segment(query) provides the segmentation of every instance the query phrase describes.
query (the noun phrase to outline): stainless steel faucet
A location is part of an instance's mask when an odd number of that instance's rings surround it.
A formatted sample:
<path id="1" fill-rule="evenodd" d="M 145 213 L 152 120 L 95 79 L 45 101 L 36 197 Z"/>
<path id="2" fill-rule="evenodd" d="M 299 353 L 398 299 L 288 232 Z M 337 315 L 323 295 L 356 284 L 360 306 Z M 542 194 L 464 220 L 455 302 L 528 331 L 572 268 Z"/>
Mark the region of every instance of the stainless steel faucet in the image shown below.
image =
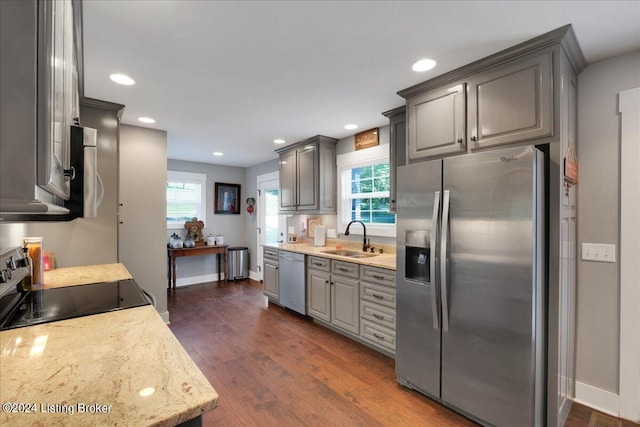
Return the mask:
<path id="1" fill-rule="evenodd" d="M 357 220 L 353 220 L 348 224 L 344 233 L 345 236 L 348 236 L 350 234 L 349 230 L 351 225 L 355 222 L 359 223 L 362 225 L 363 229 L 363 250 L 365 253 L 370 246 L 367 240 L 366 233 L 366 228 L 365 224 L 361 221 Z"/>

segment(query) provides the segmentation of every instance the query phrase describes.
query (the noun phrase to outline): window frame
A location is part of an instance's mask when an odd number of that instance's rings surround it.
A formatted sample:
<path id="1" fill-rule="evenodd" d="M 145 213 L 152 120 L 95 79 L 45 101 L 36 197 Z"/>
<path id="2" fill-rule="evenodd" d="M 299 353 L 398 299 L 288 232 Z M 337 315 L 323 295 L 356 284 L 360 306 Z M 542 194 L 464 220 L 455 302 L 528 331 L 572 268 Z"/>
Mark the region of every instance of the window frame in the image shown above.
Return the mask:
<path id="1" fill-rule="evenodd" d="M 351 208 L 351 199 L 345 197 L 348 188 L 351 188 L 351 179 L 345 180 L 344 175 L 345 171 L 358 167 L 370 166 L 377 163 L 381 163 L 390 162 L 389 149 L 389 144 L 383 144 L 377 146 L 357 151 L 341 154 L 336 157 L 338 183 L 337 184 L 337 213 L 336 222 L 339 228 L 344 230 L 350 221 L 345 218 L 350 218 Z M 396 237 L 396 223 L 390 224 L 378 224 L 366 223 L 367 236 Z M 351 234 L 362 235 L 363 233 L 362 227 L 352 227 L 350 230 Z"/>
<path id="2" fill-rule="evenodd" d="M 186 172 L 183 171 L 167 170 L 167 184 L 171 181 L 175 182 L 192 183 L 200 184 L 201 188 L 200 205 L 201 212 L 199 217 L 197 218 L 206 224 L 207 202 L 206 193 L 207 195 L 207 175 L 202 173 Z M 166 220 L 167 230 L 183 229 L 185 222 L 172 221 Z M 165 217 L 166 217 L 168 201 L 166 199 L 165 210 Z"/>

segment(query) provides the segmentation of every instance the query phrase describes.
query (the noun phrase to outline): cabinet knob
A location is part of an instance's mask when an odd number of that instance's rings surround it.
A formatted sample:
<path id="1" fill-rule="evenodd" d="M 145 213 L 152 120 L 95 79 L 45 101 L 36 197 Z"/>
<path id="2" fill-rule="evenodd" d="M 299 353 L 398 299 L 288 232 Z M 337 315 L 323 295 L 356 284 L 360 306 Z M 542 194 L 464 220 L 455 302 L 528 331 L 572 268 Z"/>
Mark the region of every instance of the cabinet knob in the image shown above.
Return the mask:
<path id="1" fill-rule="evenodd" d="M 461 138 L 457 140 L 458 144 L 462 144 L 463 143 L 463 139 Z"/>
<path id="2" fill-rule="evenodd" d="M 476 137 L 475 135 L 471 137 L 471 140 L 475 142 L 477 141 L 477 135 Z"/>
<path id="3" fill-rule="evenodd" d="M 329 281 L 327 280 L 325 280 L 325 283 L 329 283 Z"/>

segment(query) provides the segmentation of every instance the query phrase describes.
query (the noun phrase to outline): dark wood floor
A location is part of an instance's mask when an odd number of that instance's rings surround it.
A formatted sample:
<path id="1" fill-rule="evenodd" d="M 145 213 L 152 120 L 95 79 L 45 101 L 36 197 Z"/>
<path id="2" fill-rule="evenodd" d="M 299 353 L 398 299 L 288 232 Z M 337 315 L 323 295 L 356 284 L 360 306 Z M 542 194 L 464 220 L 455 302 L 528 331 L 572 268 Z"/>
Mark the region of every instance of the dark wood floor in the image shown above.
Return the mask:
<path id="1" fill-rule="evenodd" d="M 216 282 L 179 288 L 168 300 L 172 331 L 220 395 L 218 407 L 204 415 L 204 426 L 298 426 L 302 425 L 347 426 L 471 426 L 476 424 L 424 396 L 401 387 L 397 384 L 394 369 L 394 360 L 280 307 L 268 304 L 262 293 L 262 284 L 251 280 L 226 283 Z M 591 424 L 592 410 L 575 404 L 566 427 L 581 427 L 616 424 Z"/>

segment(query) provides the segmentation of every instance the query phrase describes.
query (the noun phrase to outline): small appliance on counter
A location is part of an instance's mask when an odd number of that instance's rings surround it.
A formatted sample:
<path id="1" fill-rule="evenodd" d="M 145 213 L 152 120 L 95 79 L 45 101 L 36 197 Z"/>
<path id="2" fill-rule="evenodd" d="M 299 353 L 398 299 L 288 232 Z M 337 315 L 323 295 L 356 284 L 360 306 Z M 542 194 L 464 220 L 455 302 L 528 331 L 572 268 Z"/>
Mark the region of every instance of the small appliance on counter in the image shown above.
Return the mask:
<path id="1" fill-rule="evenodd" d="M 291 244 L 294 244 L 299 242 L 298 236 L 297 233 L 289 233 L 288 235 L 287 242 Z"/>
<path id="2" fill-rule="evenodd" d="M 322 247 L 325 246 L 326 242 L 325 235 L 326 231 L 326 227 L 324 226 L 316 225 L 314 231 L 314 246 L 318 247 Z"/>

